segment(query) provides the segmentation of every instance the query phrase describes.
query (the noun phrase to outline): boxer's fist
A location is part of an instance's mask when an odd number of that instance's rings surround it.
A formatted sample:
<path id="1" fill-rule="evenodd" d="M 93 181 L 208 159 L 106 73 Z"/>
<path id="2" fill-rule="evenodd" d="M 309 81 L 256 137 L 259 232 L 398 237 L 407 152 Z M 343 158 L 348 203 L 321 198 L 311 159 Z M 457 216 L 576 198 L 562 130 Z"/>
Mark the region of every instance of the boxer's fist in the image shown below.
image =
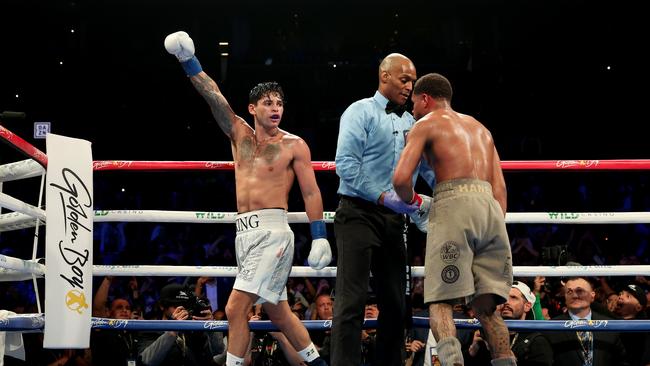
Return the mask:
<path id="1" fill-rule="evenodd" d="M 194 57 L 195 49 L 194 44 L 192 40 L 186 32 L 182 31 L 178 31 L 167 36 L 164 41 L 164 45 L 167 52 L 177 57 L 180 62 L 185 62 Z"/>
<path id="2" fill-rule="evenodd" d="M 421 232 L 427 233 L 427 230 L 429 214 L 433 198 L 425 195 L 420 195 L 416 193 L 414 199 L 414 200 L 419 206 L 417 210 L 409 214 L 411 220 L 418 228 Z"/>
<path id="3" fill-rule="evenodd" d="M 171 54 L 177 57 L 186 73 L 189 78 L 200 73 L 202 70 L 201 64 L 194 55 L 195 50 L 193 41 L 186 32 L 180 31 L 168 35 L 165 39 L 164 44 L 167 51 Z"/>
<path id="4" fill-rule="evenodd" d="M 318 270 L 322 269 L 330 263 L 332 259 L 332 254 L 331 250 L 330 245 L 327 239 L 323 238 L 313 239 L 311 246 L 311 249 L 308 258 L 308 262 L 311 268 Z"/>
<path id="5" fill-rule="evenodd" d="M 310 252 L 308 258 L 308 262 L 311 268 L 318 270 L 322 269 L 330 263 L 332 259 L 332 254 L 329 242 L 328 243 L 326 228 L 324 220 L 315 220 L 310 223 L 310 229 L 312 237 L 312 243 Z"/>
<path id="6" fill-rule="evenodd" d="M 399 197 L 395 191 L 391 189 L 384 194 L 383 205 L 397 213 L 405 214 L 409 214 L 417 210 L 419 206 L 417 203 L 406 203 Z"/>

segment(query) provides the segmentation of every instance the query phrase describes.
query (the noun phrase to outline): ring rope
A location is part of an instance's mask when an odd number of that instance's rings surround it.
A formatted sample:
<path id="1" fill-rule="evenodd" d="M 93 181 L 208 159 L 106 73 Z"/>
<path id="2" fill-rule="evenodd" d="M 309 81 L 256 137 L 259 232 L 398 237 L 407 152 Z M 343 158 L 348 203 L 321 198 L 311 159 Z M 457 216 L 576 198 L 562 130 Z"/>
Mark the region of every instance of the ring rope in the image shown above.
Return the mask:
<path id="1" fill-rule="evenodd" d="M 186 276 L 235 277 L 237 273 L 237 267 L 214 266 L 166 266 L 144 265 L 94 265 L 93 270 L 93 275 L 98 276 L 110 275 L 119 276 Z M 574 276 L 627 276 L 650 275 L 650 265 L 593 265 L 589 266 L 513 266 L 513 276 L 527 277 L 544 276 L 551 277 Z M 305 266 L 293 266 L 290 276 L 295 277 L 336 277 L 336 267 L 326 267 L 320 270 L 315 270 Z M 425 271 L 423 266 L 412 266 L 412 277 L 425 277 Z"/>
<path id="2" fill-rule="evenodd" d="M 235 277 L 237 273 L 237 266 L 184 266 L 136 265 L 93 265 L 93 276 L 104 276 L 108 275 L 117 276 L 184 276 Z M 574 276 L 627 276 L 650 275 L 650 265 L 585 265 L 581 266 L 513 266 L 513 275 L 524 277 L 546 276 L 551 277 Z M 32 273 L 42 277 L 47 267 L 36 260 L 25 260 L 0 254 L 0 267 L 23 273 Z M 305 266 L 293 266 L 290 276 L 295 277 L 336 277 L 336 267 L 326 267 L 320 270 L 315 270 Z M 425 271 L 423 266 L 413 266 L 412 271 L 412 277 L 424 277 Z"/>
<path id="3" fill-rule="evenodd" d="M 0 126 L 0 137 L 6 141 L 15 148 L 20 151 L 27 156 L 31 158 L 40 164 L 44 167 L 47 166 L 47 158 L 46 154 L 31 144 L 12 132 L 1 125 Z"/>
<path id="4" fill-rule="evenodd" d="M 16 212 L 10 212 L 12 213 L 0 214 L 0 232 L 3 232 L 17 230 L 33 227 L 35 226 L 35 219 L 28 215 L 22 213 Z"/>
<path id="5" fill-rule="evenodd" d="M 33 260 L 26 260 L 0 254 L 0 267 L 9 270 L 14 271 L 28 275 L 28 278 L 32 274 L 40 276 L 44 276 L 46 267 L 35 259 Z"/>
<path id="6" fill-rule="evenodd" d="M 94 222 L 136 222 L 177 223 L 234 223 L 237 213 L 233 212 L 185 211 L 141 210 L 96 210 L 94 214 Z M 650 212 L 515 212 L 506 214 L 506 224 L 529 223 L 568 224 L 611 224 L 650 223 Z M 0 214 L 0 232 L 33 227 L 35 223 L 34 215 L 44 220 L 45 211 L 21 202 L 0 192 L 0 207 L 5 207 L 18 212 Z M 288 216 L 289 223 L 309 223 L 308 217 L 305 212 L 290 212 Z M 324 212 L 324 219 L 326 223 L 333 223 L 335 212 Z"/>
<path id="7" fill-rule="evenodd" d="M 501 161 L 502 170 L 646 170 L 650 169 L 650 159 L 616 159 L 614 160 L 551 160 L 529 161 Z M 94 170 L 233 170 L 235 164 L 231 161 L 123 161 L 114 160 L 110 161 L 94 161 Z M 35 160 L 43 166 L 47 166 L 47 157 L 43 152 L 4 127 L 0 125 L 0 137 L 29 157 Z M 335 170 L 335 162 L 315 161 L 311 163 L 316 171 L 327 170 Z"/>
<path id="8" fill-rule="evenodd" d="M 545 170 L 549 171 L 558 170 L 594 170 L 598 171 L 615 170 L 650 170 L 650 159 L 613 159 L 611 160 L 550 160 L 528 161 L 501 161 L 502 170 Z M 230 161 L 126 161 L 110 160 L 108 161 L 94 161 L 92 168 L 96 171 L 118 170 L 141 171 L 199 170 L 234 170 L 234 163 Z M 337 169 L 334 161 L 312 161 L 312 166 L 315 171 L 331 171 Z"/>
<path id="9" fill-rule="evenodd" d="M 23 272 L 11 269 L 4 268 L 0 267 L 0 282 L 24 281 L 31 280 L 35 275 L 38 279 L 42 277 L 29 272 Z"/>
<path id="10" fill-rule="evenodd" d="M 28 204 L 4 193 L 0 192 L 0 207 L 7 208 L 15 212 L 22 213 L 26 215 L 31 216 L 31 221 L 35 218 L 42 220 L 45 220 L 45 211 L 37 207 Z"/>
<path id="11" fill-rule="evenodd" d="M 40 165 L 31 159 L 27 159 L 21 161 L 0 165 L 0 182 L 6 182 L 10 181 L 17 180 L 39 176 L 45 174 L 45 169 Z"/>
<path id="12" fill-rule="evenodd" d="M 634 223 L 650 223 L 650 212 L 512 212 L 506 214 L 505 220 L 507 224 L 524 223 L 547 223 L 570 224 L 582 224 L 599 223 L 603 224 Z M 167 222 L 190 223 L 234 223 L 237 213 L 233 212 L 178 211 L 134 210 L 109 210 L 105 211 L 95 211 L 94 222 Z M 288 217 L 289 223 L 308 223 L 309 220 L 305 212 L 289 212 Z M 327 211 L 322 214 L 326 223 L 332 223 L 335 217 L 335 212 Z M 0 220 L 0 226 L 2 226 L 2 220 Z"/>
<path id="13" fill-rule="evenodd" d="M 530 330 L 547 331 L 650 331 L 650 320 L 593 320 L 589 321 L 581 320 L 504 320 L 509 330 L 520 331 Z M 132 320 L 101 318 L 93 317 L 91 327 L 97 329 L 124 330 L 134 331 L 149 330 L 162 331 L 166 330 L 183 331 L 228 331 L 228 321 L 170 320 Z M 27 314 L 10 316 L 0 321 L 0 330 L 16 331 L 33 330 L 42 330 L 45 322 L 43 314 Z M 308 330 L 330 330 L 332 324 L 332 320 L 304 320 L 302 322 Z M 250 321 L 249 326 L 251 330 L 275 331 L 280 330 L 270 321 Z M 477 329 L 481 327 L 480 322 L 476 319 L 453 319 L 456 327 L 462 329 Z M 413 326 L 417 328 L 429 328 L 429 319 L 425 317 L 413 317 Z M 378 324 L 377 319 L 364 319 L 363 328 L 368 329 L 376 328 Z"/>

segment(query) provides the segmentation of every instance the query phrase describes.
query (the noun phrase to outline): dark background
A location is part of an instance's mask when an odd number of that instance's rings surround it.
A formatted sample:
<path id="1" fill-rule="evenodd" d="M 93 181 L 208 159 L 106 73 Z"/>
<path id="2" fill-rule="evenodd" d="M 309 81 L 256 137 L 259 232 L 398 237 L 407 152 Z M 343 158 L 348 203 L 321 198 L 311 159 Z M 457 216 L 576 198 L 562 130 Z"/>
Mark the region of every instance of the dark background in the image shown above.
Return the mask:
<path id="1" fill-rule="evenodd" d="M 372 1 L 240 1 L 196 0 L 174 1 L 132 0 L 0 0 L 0 110 L 26 111 L 27 119 L 0 121 L 5 126 L 45 151 L 44 140 L 33 140 L 33 121 L 51 121 L 53 133 L 91 140 L 95 160 L 232 160 L 229 141 L 216 126 L 205 102 L 193 88 L 175 58 L 166 52 L 162 42 L 168 33 L 185 29 L 193 39 L 204 70 L 217 81 L 236 113 L 251 121 L 246 109 L 249 90 L 260 81 L 277 80 L 284 86 L 287 102 L 281 127 L 304 138 L 311 147 L 313 160 L 334 160 L 340 115 L 351 102 L 372 95 L 377 88 L 377 66 L 387 53 L 402 52 L 413 60 L 420 75 L 437 71 L 450 79 L 455 89 L 453 108 L 476 117 L 493 132 L 502 160 L 649 159 L 647 138 L 649 69 L 647 12 L 642 1 L 514 0 Z M 506 172 L 509 212 L 599 212 L 650 211 L 650 176 L 647 171 L 616 172 Z M 95 209 L 189 210 L 235 212 L 233 172 L 98 172 L 94 175 Z M 601 264 L 590 256 L 597 252 L 607 264 L 650 263 L 650 225 L 537 225 L 508 225 L 511 237 L 530 235 L 536 250 L 567 243 L 571 258 L 584 264 Z M 169 264 L 168 251 L 153 241 L 154 223 L 130 223 L 126 225 L 127 250 L 100 249 L 95 239 L 95 264 Z M 165 224 L 170 240 L 184 250 L 183 259 L 174 264 L 216 264 L 204 255 L 200 246 L 223 234 L 232 246 L 232 226 Z M 32 229 L 1 234 L 0 248 L 19 258 L 31 257 Z M 338 177 L 333 172 L 316 174 L 327 212 L 336 210 Z M 35 179 L 4 184 L 3 192 L 36 205 L 39 182 Z M 0 165 L 25 158 L 4 145 L 0 149 Z M 291 212 L 305 210 L 295 186 L 288 205 Z M 298 242 L 308 243 L 308 225 L 292 225 Z M 414 230 L 414 255 L 425 237 Z M 304 244 L 296 262 L 305 258 L 309 246 Z M 217 46 L 220 41 L 230 42 L 227 50 Z M 330 241 L 337 250 L 330 226 Z"/>
<path id="2" fill-rule="evenodd" d="M 2 44 L 0 75 L 0 110 L 27 111 L 26 121 L 4 121 L 4 125 L 44 150 L 44 141 L 32 141 L 33 121 L 52 121 L 52 132 L 91 140 L 95 160 L 231 160 L 229 142 L 215 126 L 207 105 L 193 89 L 175 58 L 164 51 L 163 40 L 168 33 L 185 29 L 193 39 L 204 70 L 217 80 L 236 112 L 251 122 L 246 110 L 248 90 L 259 81 L 276 80 L 283 84 L 288 101 L 282 127 L 303 137 L 311 145 L 313 160 L 334 160 L 339 115 L 354 100 L 372 95 L 377 85 L 377 67 L 381 58 L 391 52 L 401 52 L 413 59 L 420 75 L 437 71 L 449 77 L 455 88 L 454 109 L 475 116 L 492 130 L 503 160 L 534 159 L 603 159 L 648 158 L 645 134 L 640 131 L 647 124 L 648 36 L 646 14 L 638 1 L 490 1 L 472 0 L 396 2 L 308 1 L 292 2 L 224 1 L 78 0 L 66 1 L 4 0 L 0 3 Z M 219 49 L 218 41 L 229 41 L 228 49 Z M 228 58 L 220 57 L 220 50 L 229 52 Z"/>

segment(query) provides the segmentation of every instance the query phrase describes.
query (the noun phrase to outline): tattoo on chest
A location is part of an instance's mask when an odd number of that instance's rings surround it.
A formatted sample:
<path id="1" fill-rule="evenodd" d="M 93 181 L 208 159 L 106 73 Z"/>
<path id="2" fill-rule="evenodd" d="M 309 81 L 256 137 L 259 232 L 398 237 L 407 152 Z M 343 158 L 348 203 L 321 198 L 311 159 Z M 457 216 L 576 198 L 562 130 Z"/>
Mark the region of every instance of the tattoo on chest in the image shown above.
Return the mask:
<path id="1" fill-rule="evenodd" d="M 261 153 L 261 155 L 265 160 L 268 164 L 270 164 L 274 162 L 280 154 L 280 146 L 277 144 L 271 144 L 264 147 Z"/>
<path id="2" fill-rule="evenodd" d="M 261 146 L 257 146 L 253 138 L 246 138 L 241 141 L 239 148 L 239 157 L 242 162 L 252 162 L 258 157 L 263 158 L 266 163 L 269 164 L 273 163 L 280 155 L 281 151 L 280 143 L 274 144 L 270 144 Z"/>

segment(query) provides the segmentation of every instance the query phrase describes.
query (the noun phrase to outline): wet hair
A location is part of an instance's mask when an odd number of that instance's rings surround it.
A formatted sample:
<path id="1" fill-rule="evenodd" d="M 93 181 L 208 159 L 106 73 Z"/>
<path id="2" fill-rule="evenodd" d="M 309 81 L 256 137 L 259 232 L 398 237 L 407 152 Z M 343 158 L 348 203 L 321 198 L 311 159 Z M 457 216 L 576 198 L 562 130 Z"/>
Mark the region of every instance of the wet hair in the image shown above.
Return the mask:
<path id="1" fill-rule="evenodd" d="M 249 103 L 256 104 L 260 100 L 265 97 L 272 94 L 278 94 L 284 103 L 284 93 L 279 83 L 272 81 L 274 82 L 263 82 L 258 84 L 252 88 L 249 94 Z"/>
<path id="2" fill-rule="evenodd" d="M 442 98 L 451 101 L 453 93 L 451 84 L 446 77 L 436 73 L 429 73 L 418 79 L 414 86 L 413 93 L 416 94 L 427 94 L 434 98 Z"/>

